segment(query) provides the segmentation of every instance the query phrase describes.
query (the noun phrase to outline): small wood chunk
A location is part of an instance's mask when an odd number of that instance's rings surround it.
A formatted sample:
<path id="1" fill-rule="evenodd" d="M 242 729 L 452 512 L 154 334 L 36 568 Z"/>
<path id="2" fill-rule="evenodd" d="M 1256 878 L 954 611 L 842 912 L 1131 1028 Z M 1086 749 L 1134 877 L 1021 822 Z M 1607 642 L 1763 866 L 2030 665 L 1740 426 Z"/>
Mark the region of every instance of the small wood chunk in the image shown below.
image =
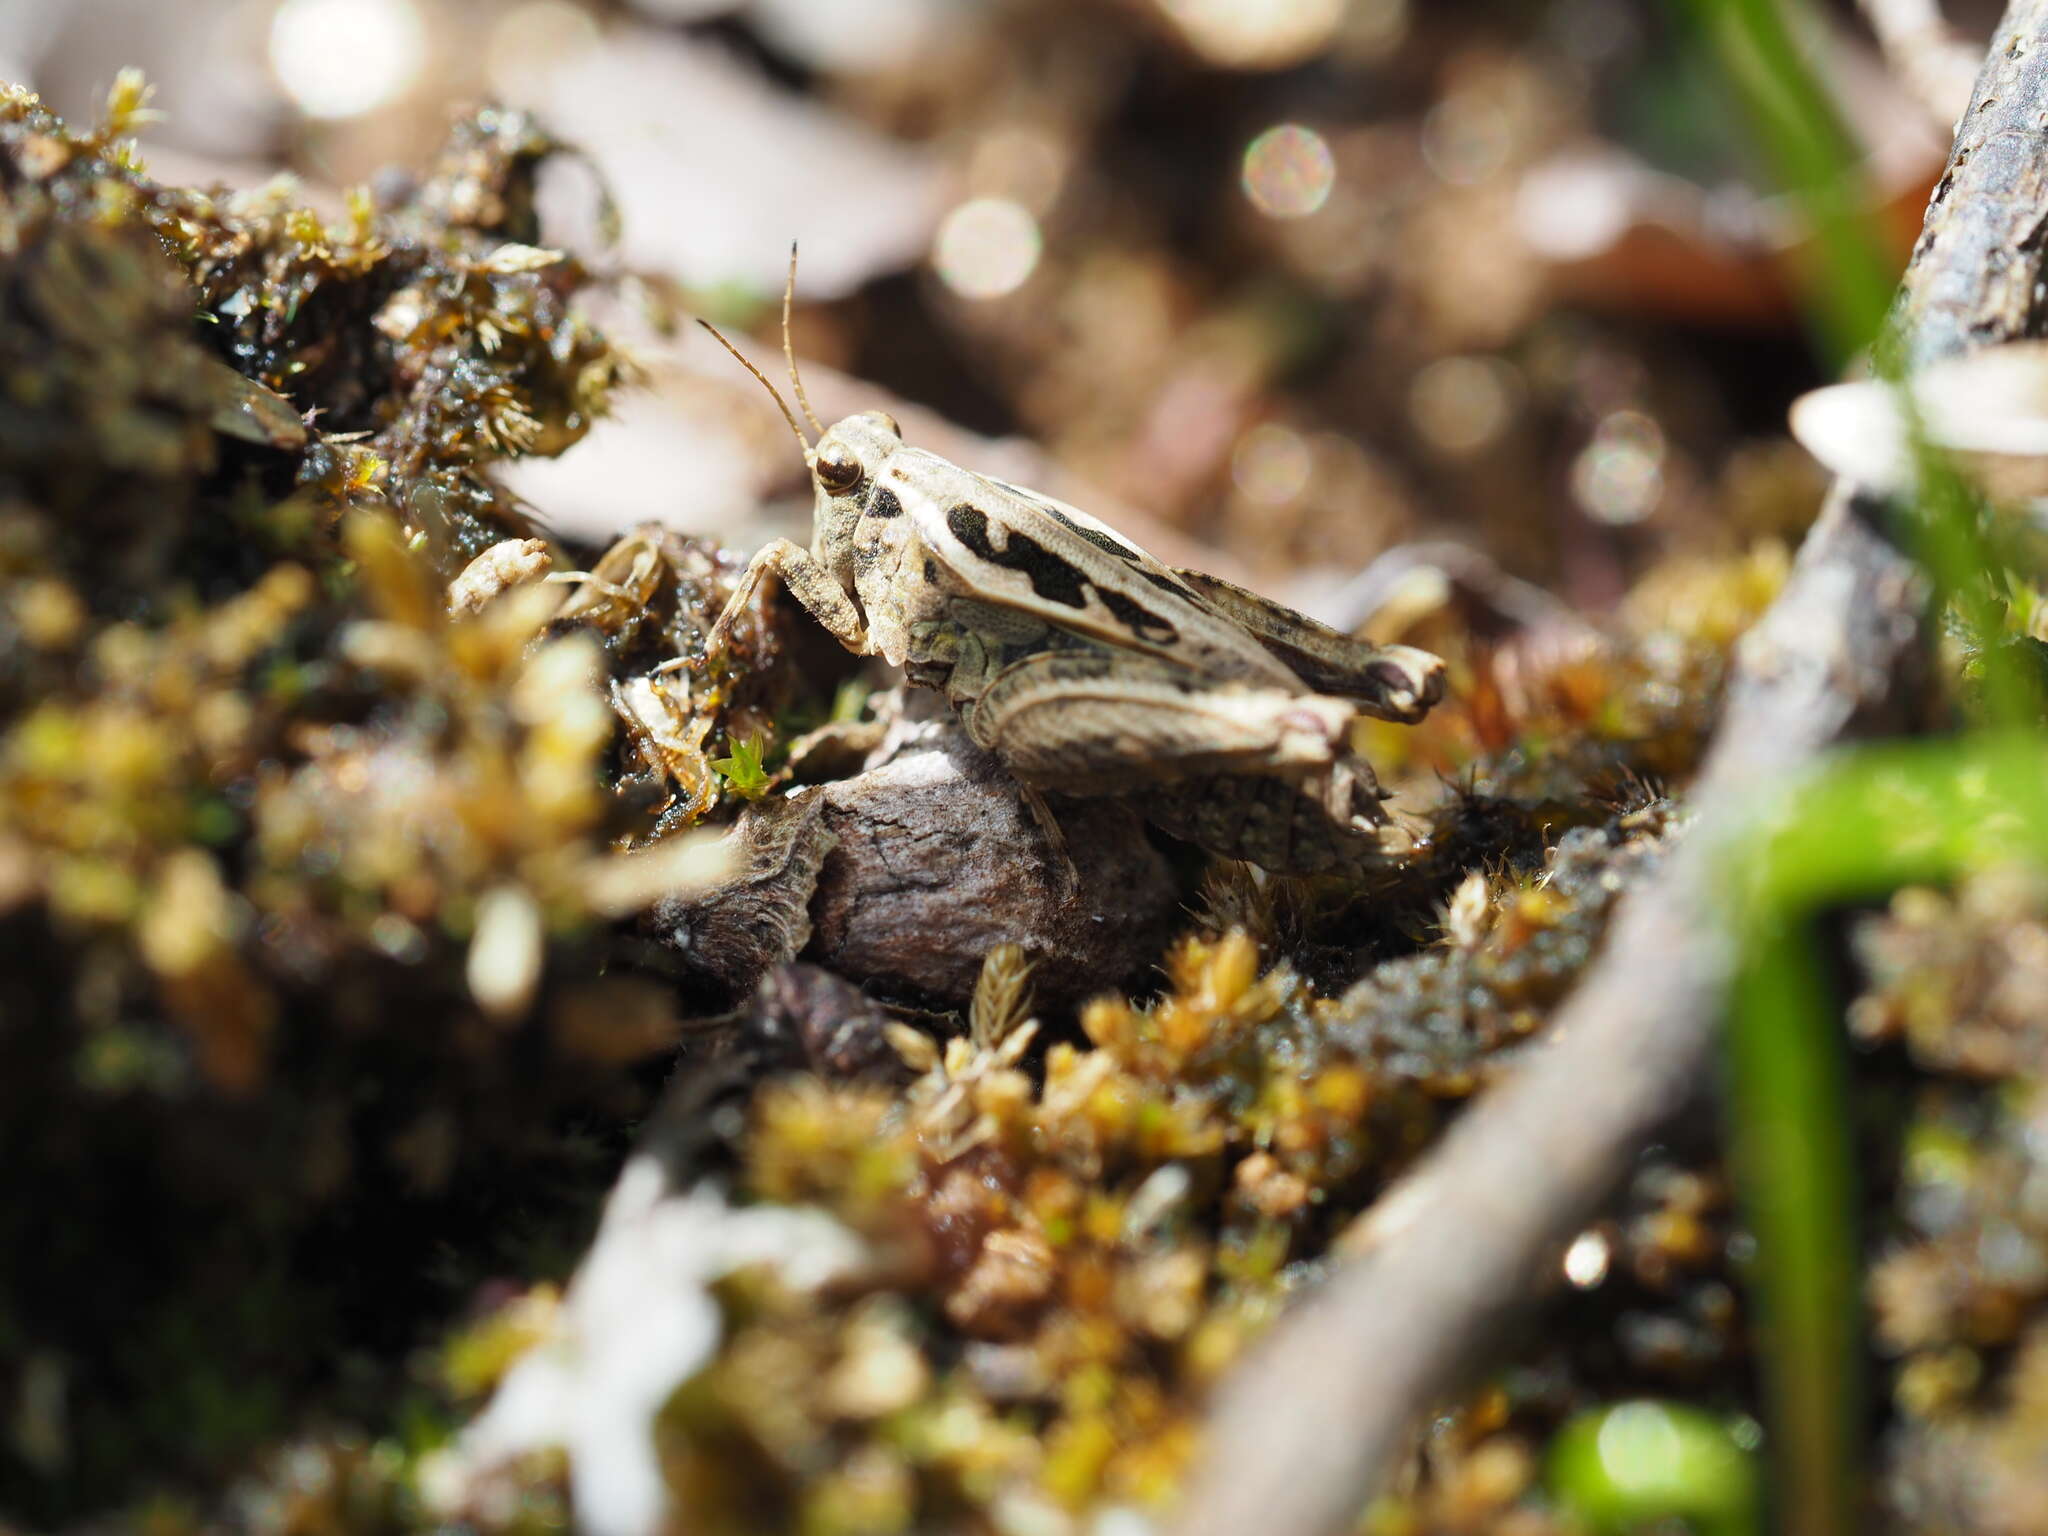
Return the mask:
<path id="1" fill-rule="evenodd" d="M 816 790 L 798 797 L 770 800 L 745 808 L 729 836 L 737 849 L 735 873 L 710 889 L 662 899 L 647 912 L 646 927 L 656 938 L 678 952 L 690 968 L 705 975 L 736 997 L 752 992 L 769 970 L 794 958 L 812 936 L 808 907 L 833 836 L 825 821 L 825 802 Z"/>
<path id="2" fill-rule="evenodd" d="M 1128 981 L 1156 960 L 1170 934 L 1177 894 L 1165 859 L 1146 837 L 1141 819 L 1129 806 L 1111 801 L 1058 801 L 1054 807 L 1078 878 L 1070 893 L 1067 870 L 1044 838 L 1006 769 L 970 744 L 952 721 L 939 719 L 918 728 L 889 760 L 851 779 L 824 785 L 825 821 L 837 843 L 824 859 L 811 912 L 813 934 L 807 957 L 855 980 L 960 1005 L 972 997 L 984 957 L 999 944 L 1016 942 L 1035 963 L 1033 990 L 1043 1005 L 1064 1006 Z"/>

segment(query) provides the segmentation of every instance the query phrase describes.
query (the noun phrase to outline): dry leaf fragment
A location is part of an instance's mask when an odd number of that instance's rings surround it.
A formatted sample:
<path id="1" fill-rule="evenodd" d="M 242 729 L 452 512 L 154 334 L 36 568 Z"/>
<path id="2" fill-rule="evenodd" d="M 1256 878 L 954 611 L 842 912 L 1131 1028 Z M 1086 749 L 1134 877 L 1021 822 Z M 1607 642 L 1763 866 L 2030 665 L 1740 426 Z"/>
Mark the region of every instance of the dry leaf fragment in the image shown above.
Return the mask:
<path id="1" fill-rule="evenodd" d="M 552 557 L 545 541 L 535 538 L 502 540 L 474 558 L 450 584 L 446 598 L 451 616 L 478 612 L 500 593 L 544 576 L 552 566 Z"/>

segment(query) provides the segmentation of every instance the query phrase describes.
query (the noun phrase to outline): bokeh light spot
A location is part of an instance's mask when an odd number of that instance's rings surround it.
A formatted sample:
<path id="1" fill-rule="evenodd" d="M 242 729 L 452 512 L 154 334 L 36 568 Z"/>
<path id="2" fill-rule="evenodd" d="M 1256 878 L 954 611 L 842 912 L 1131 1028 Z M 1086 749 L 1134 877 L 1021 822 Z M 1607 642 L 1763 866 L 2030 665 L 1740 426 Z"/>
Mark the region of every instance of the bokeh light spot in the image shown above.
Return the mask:
<path id="1" fill-rule="evenodd" d="M 1410 384 L 1409 414 L 1419 434 L 1436 450 L 1454 458 L 1473 454 L 1495 442 L 1511 421 L 1516 404 L 1516 379 L 1512 368 L 1496 359 L 1459 356 L 1436 360 L 1418 372 Z"/>
<path id="2" fill-rule="evenodd" d="M 1654 420 L 1640 412 L 1623 410 L 1612 413 L 1601 422 L 1592 440 L 1574 460 L 1571 476 L 1573 494 L 1588 515 L 1598 521 L 1617 526 L 1641 522 L 1654 511 L 1663 494 L 1664 435 Z"/>
<path id="3" fill-rule="evenodd" d="M 1346 0 L 1157 0 L 1160 9 L 1191 48 L 1211 64 L 1240 69 L 1279 69 L 1306 61 L 1327 47 L 1345 19 Z"/>
<path id="4" fill-rule="evenodd" d="M 1281 124 L 1263 131 L 1247 146 L 1242 163 L 1242 182 L 1247 197 L 1260 212 L 1273 218 L 1302 218 L 1317 212 L 1328 200 L 1336 179 L 1335 158 L 1327 141 L 1313 130 L 1298 124 Z"/>
<path id="5" fill-rule="evenodd" d="M 1641 1482 L 1663 1480 L 1680 1458 L 1684 1444 L 1678 1426 L 1661 1406 L 1651 1402 L 1623 1403 L 1607 1414 L 1598 1433 L 1598 1446 L 1603 1462 Z"/>
<path id="6" fill-rule="evenodd" d="M 1567 1250 L 1563 1263 L 1564 1272 L 1568 1281 L 1577 1289 L 1591 1289 L 1601 1284 L 1608 1274 L 1612 1255 L 1611 1244 L 1600 1231 L 1590 1229 L 1578 1236 Z"/>
<path id="7" fill-rule="evenodd" d="M 1343 17 L 1336 44 L 1338 53 L 1350 65 L 1367 65 L 1384 60 L 1398 48 L 1408 35 L 1412 21 L 1410 0 L 1352 0 Z"/>
<path id="8" fill-rule="evenodd" d="M 269 41 L 270 62 L 280 84 L 302 113 L 319 119 L 343 119 L 362 115 L 397 99 L 417 81 L 425 60 L 426 32 L 413 0 L 284 0 L 273 15 Z"/>
<path id="9" fill-rule="evenodd" d="M 1271 506 L 1282 505 L 1299 496 L 1308 484 L 1313 466 L 1312 449 L 1299 433 L 1276 422 L 1263 422 L 1251 427 L 1239 437 L 1233 449 L 1231 467 L 1233 480 L 1239 492 L 1252 502 Z"/>
<path id="10" fill-rule="evenodd" d="M 1057 199 L 1067 172 L 1065 151 L 1055 133 L 1039 125 L 1016 122 L 995 126 L 977 142 L 968 162 L 967 186 L 977 196 L 1008 197 L 1036 215 L 1043 215 Z"/>
<path id="11" fill-rule="evenodd" d="M 1476 185 L 1499 173 L 1506 164 L 1509 148 L 1510 123 L 1498 103 L 1482 91 L 1466 90 L 1443 99 L 1424 117 L 1421 129 L 1421 147 L 1425 161 L 1441 179 L 1455 185 Z"/>
<path id="12" fill-rule="evenodd" d="M 964 202 L 947 213 L 935 236 L 932 261 L 941 279 L 955 291 L 968 298 L 989 299 L 1011 294 L 1029 278 L 1043 253 L 1039 226 L 1029 211 L 1010 198 L 984 197 Z"/>

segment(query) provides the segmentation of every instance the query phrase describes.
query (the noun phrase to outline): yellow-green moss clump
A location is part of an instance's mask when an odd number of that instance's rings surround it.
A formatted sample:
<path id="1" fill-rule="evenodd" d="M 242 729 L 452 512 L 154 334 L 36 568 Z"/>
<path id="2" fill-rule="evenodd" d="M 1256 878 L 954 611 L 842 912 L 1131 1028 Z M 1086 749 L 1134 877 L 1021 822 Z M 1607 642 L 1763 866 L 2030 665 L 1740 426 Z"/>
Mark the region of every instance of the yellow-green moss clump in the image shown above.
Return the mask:
<path id="1" fill-rule="evenodd" d="M 1021 1004 L 979 998 L 969 1034 L 936 1044 L 906 1031 L 896 1036 L 914 1078 L 906 1089 L 795 1078 L 762 1089 L 744 1151 L 744 1190 L 758 1199 L 821 1206 L 864 1235 L 893 1268 L 885 1288 L 829 1306 L 732 1281 L 726 1291 L 730 1335 L 716 1362 L 676 1400 L 663 1424 L 677 1499 L 706 1530 L 903 1528 L 974 1510 L 967 1529 L 1003 1529 L 1036 1507 L 1052 1522 L 1106 1502 L 1157 1510 L 1174 1492 L 1192 1449 L 1201 1394 L 1316 1270 L 1333 1237 L 1429 1140 L 1447 1108 L 1531 1032 L 1590 952 L 1618 884 L 1656 851 L 1661 818 L 1567 838 L 1544 879 L 1468 895 L 1462 926 L 1436 950 L 1382 967 L 1341 998 L 1321 1001 L 1288 964 L 1267 964 L 1243 930 L 1187 939 L 1168 957 L 1166 991 L 1149 1005 L 1103 999 L 1082 1011 L 1083 1042 L 1053 1041 L 1037 1063 Z M 781 1489 L 788 1526 L 760 1517 L 763 1489 Z"/>
<path id="2" fill-rule="evenodd" d="M 735 1195 L 747 1205 L 821 1210 L 862 1239 L 871 1261 L 858 1277 L 823 1289 L 788 1287 L 758 1267 L 715 1283 L 724 1337 L 710 1363 L 683 1383 L 654 1426 L 672 1499 L 705 1532 L 803 1531 L 1076 1529 L 1083 1512 L 1108 1504 L 1155 1512 L 1170 1500 L 1192 1456 L 1203 1393 L 1325 1261 L 1337 1233 L 1426 1146 L 1454 1105 L 1531 1036 L 1593 947 L 1617 890 L 1661 854 L 1667 813 L 1658 803 L 1565 838 L 1540 878 L 1476 879 L 1433 949 L 1379 967 L 1342 997 L 1327 999 L 1239 927 L 1186 937 L 1167 959 L 1164 991 L 1149 1003 L 1104 998 L 1081 1011 L 1078 1038 L 1044 1039 L 1016 952 L 991 955 L 964 1034 L 940 1041 L 902 1025 L 885 1026 L 906 1080 L 779 1077 L 757 1090 L 733 1151 Z M 1598 1314 L 1583 1326 L 1632 1358 L 1635 1381 L 1695 1385 L 1724 1369 L 1737 1329 L 1731 1293 L 1719 1277 L 1726 1202 L 1713 1180 L 1659 1164 L 1603 1238 L 1634 1285 L 1663 1293 L 1631 1336 Z M 1562 1357 L 1460 1415 L 1462 1442 L 1491 1472 L 1480 1504 L 1477 1464 L 1427 1495 L 1492 1515 L 1538 1497 L 1536 1450 L 1543 1427 L 1596 1400 Z M 1692 1296 L 1701 1271 L 1717 1286 L 1718 1310 Z M 488 1525 L 491 1499 L 455 1507 Z"/>
<path id="3" fill-rule="evenodd" d="M 1928 1528 L 1985 1533 L 2025 1528 L 2048 1496 L 2038 1450 L 2048 1429 L 2048 1200 L 2048 1106 L 2041 1077 L 2048 1060 L 2048 891 L 2035 873 L 2016 869 L 1974 875 L 1951 894 L 1912 888 L 1896 895 L 1888 912 L 1859 923 L 1854 943 L 1870 982 L 1849 1016 L 1853 1030 L 1895 1071 L 1901 1054 L 1917 1071 L 1893 1144 L 1896 1202 L 1877 1230 L 1868 1293 L 1897 1425 L 1884 1498 L 1898 1519 Z"/>
<path id="4" fill-rule="evenodd" d="M 211 194 L 156 185 L 126 140 L 144 92 L 124 76 L 102 129 L 76 134 L 19 90 L 0 94 L 0 943 L 0 1160 L 14 1179 L 1 1228 L 0 1393 L 22 1430 L 0 1439 L 0 1506 L 41 1523 L 118 1498 L 136 1478 L 205 1480 L 290 1424 L 305 1394 L 388 1384 L 412 1332 L 494 1267 L 554 1269 L 614 1156 L 604 1146 L 641 1100 L 629 1067 L 672 1037 L 671 991 L 602 970 L 609 917 L 588 884 L 595 862 L 648 815 L 613 795 L 618 734 L 606 690 L 620 628 L 600 606 L 559 613 L 567 588 L 533 581 L 451 614 L 448 584 L 483 550 L 534 533 L 488 476 L 493 459 L 558 450 L 584 433 L 623 368 L 574 308 L 582 269 L 532 244 L 531 177 L 553 146 L 516 113 L 478 113 L 408 197 L 382 209 L 357 196 L 344 228 L 330 228 L 283 189 Z M 457 1273 L 435 1274 L 436 1256 L 467 1249 Z M 723 599 L 710 561 L 704 604 Z"/>

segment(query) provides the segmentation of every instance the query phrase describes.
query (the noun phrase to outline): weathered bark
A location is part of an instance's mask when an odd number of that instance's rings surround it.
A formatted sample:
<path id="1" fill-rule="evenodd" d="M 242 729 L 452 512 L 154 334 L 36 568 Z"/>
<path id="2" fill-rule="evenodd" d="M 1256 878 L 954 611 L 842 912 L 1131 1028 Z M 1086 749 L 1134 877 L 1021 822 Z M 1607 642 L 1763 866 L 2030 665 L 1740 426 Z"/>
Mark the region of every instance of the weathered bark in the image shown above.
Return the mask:
<path id="1" fill-rule="evenodd" d="M 1906 363 L 1913 368 L 1976 346 L 2043 334 L 2048 314 L 2048 0 L 2013 0 L 1994 34 L 1989 54 L 1957 131 L 1945 172 L 1937 185 L 1895 309 L 1895 324 Z"/>
<path id="2" fill-rule="evenodd" d="M 1042 1004 L 1061 1007 L 1125 982 L 1155 961 L 1167 937 L 1178 898 L 1166 864 L 1130 808 L 1111 801 L 1061 801 L 1055 809 L 1078 880 L 1069 891 L 1065 872 L 1002 765 L 974 747 L 949 717 L 928 723 L 883 765 L 819 789 L 836 846 L 824 861 L 811 910 L 814 932 L 807 956 L 852 979 L 954 1003 L 970 998 L 985 954 L 1001 943 L 1019 943 L 1036 963 L 1033 989 Z"/>
<path id="3" fill-rule="evenodd" d="M 942 1006 L 966 1004 L 986 954 L 1000 943 L 1018 943 L 1036 963 L 1035 993 L 1046 1006 L 1066 1006 L 1128 982 L 1153 962 L 1169 936 L 1178 894 L 1166 862 L 1130 806 L 1111 800 L 1059 801 L 1056 812 L 1072 865 L 1072 881 L 1002 765 L 973 746 L 948 711 L 921 723 L 903 723 L 863 771 L 745 810 L 731 833 L 741 870 L 711 890 L 662 900 L 647 914 L 646 930 L 734 999 L 747 995 L 775 968 L 800 954 L 855 982 Z"/>
<path id="4" fill-rule="evenodd" d="M 688 968 L 712 979 L 733 998 L 749 994 L 770 969 L 794 958 L 812 937 L 809 907 L 818 882 L 820 867 L 833 843 L 821 800 L 812 795 L 746 808 L 728 834 L 739 869 L 711 889 L 659 900 L 642 921 L 649 935 L 676 952 Z"/>

